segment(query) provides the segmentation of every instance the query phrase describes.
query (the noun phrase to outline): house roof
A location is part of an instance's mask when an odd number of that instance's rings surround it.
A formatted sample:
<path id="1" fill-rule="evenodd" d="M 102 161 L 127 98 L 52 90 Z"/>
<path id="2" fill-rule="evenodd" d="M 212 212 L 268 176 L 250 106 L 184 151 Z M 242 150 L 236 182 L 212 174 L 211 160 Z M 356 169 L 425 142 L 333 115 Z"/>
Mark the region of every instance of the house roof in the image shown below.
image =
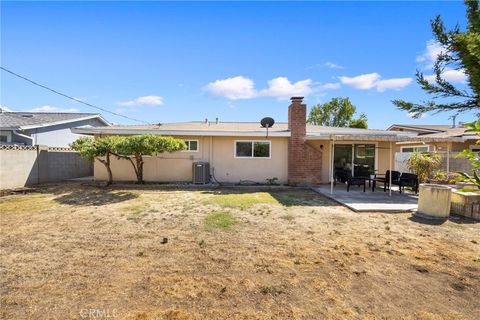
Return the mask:
<path id="1" fill-rule="evenodd" d="M 477 139 L 479 138 L 473 133 L 467 132 L 468 128 L 464 127 L 453 127 L 450 125 L 400 125 L 397 124 L 390 126 L 387 130 L 397 129 L 395 128 L 411 129 L 412 131 L 416 130 L 418 132 L 420 131 L 422 136 L 426 137 L 435 138 L 463 138 L 464 140 Z"/>
<path id="2" fill-rule="evenodd" d="M 264 137 L 266 134 L 266 129 L 256 122 L 228 122 L 210 123 L 203 121 L 170 123 L 155 125 L 137 125 L 121 126 L 78 128 L 73 128 L 71 131 L 75 133 L 97 135 L 108 134 L 124 135 L 141 134 L 154 134 L 180 136 L 259 136 Z M 409 139 L 414 139 L 417 137 L 415 133 L 408 132 L 390 131 L 370 129 L 346 128 L 331 127 L 312 125 L 307 125 L 306 132 L 307 130 L 306 138 L 310 140 L 332 139 L 343 140 L 360 140 L 403 141 Z M 289 137 L 288 123 L 283 122 L 277 123 L 271 128 L 269 128 L 269 136 L 274 137 Z M 439 138 L 435 140 L 441 140 L 444 138 Z"/>
<path id="3" fill-rule="evenodd" d="M 433 132 L 438 131 L 444 131 L 453 127 L 450 125 L 422 125 L 402 124 L 394 124 L 385 130 L 402 129 L 416 131 L 429 131 Z"/>
<path id="4" fill-rule="evenodd" d="M 21 130 L 30 129 L 42 127 L 46 127 L 66 123 L 68 123 L 97 118 L 106 125 L 110 125 L 105 119 L 98 114 L 90 113 L 65 113 L 31 112 L 0 112 L 0 129 Z"/>

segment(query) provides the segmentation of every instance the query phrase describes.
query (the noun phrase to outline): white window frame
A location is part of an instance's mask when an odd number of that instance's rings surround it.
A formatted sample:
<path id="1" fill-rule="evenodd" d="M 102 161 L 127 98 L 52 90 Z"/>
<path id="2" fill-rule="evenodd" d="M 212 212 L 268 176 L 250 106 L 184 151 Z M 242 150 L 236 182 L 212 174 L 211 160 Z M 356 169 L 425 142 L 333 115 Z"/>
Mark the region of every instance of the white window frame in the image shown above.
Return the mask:
<path id="1" fill-rule="evenodd" d="M 401 153 L 411 153 L 409 152 L 405 152 L 402 150 L 409 148 L 414 148 L 412 149 L 423 147 L 421 148 L 427 147 L 427 151 L 421 151 L 424 152 L 430 152 L 430 145 L 415 145 L 411 146 L 401 146 Z M 414 150 L 413 152 L 415 152 Z"/>
<path id="2" fill-rule="evenodd" d="M 470 145 L 469 148 L 471 151 L 475 150 L 480 150 L 480 145 L 478 144 L 474 144 L 476 145 Z M 476 152 L 478 151 L 474 151 Z"/>
<path id="3" fill-rule="evenodd" d="M 346 145 L 351 146 L 352 150 L 351 171 L 353 177 L 354 173 L 354 159 L 355 145 L 375 145 L 374 169 L 375 172 L 379 171 L 378 170 L 378 163 L 379 157 L 378 152 L 379 148 L 378 146 L 378 142 L 352 142 L 346 141 L 348 142 L 343 142 L 335 143 L 334 146 L 339 145 Z M 329 168 L 329 173 L 331 177 L 331 171 Z"/>
<path id="4" fill-rule="evenodd" d="M 271 140 L 234 140 L 234 158 L 237 159 L 271 159 L 272 153 L 272 144 Z M 254 154 L 254 143 L 256 142 L 260 142 L 265 143 L 265 142 L 269 144 L 269 157 L 255 157 Z M 251 142 L 252 146 L 252 156 L 237 156 L 237 142 Z"/>
<path id="5" fill-rule="evenodd" d="M 200 148 L 199 144 L 199 140 L 197 139 L 184 139 L 184 141 L 187 145 L 187 149 L 186 150 L 182 150 L 182 152 L 199 152 L 199 148 Z M 190 144 L 189 142 L 191 141 L 195 141 L 197 144 L 197 150 L 190 150 Z"/>

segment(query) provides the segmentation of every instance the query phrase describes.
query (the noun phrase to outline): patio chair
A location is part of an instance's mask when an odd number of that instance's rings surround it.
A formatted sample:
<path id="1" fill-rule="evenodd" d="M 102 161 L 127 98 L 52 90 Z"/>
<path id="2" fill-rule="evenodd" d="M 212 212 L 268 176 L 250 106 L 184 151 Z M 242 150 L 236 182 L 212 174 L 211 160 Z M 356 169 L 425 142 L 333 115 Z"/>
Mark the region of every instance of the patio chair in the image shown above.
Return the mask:
<path id="1" fill-rule="evenodd" d="M 410 187 L 412 187 L 416 195 L 418 192 L 418 188 L 419 184 L 417 175 L 410 173 L 402 173 L 399 180 L 398 184 L 400 192 L 401 194 L 402 192 L 402 188 L 404 192 L 404 190 L 405 186 Z"/>
<path id="2" fill-rule="evenodd" d="M 381 175 L 383 177 L 376 177 L 380 175 L 375 175 L 375 179 L 374 177 L 372 187 L 372 192 L 374 192 L 376 187 L 376 183 L 378 182 L 383 183 L 384 188 L 384 192 L 386 192 L 386 190 L 390 188 L 390 170 L 387 170 L 385 174 L 386 175 Z M 392 177 L 391 176 L 392 185 L 394 184 L 398 185 L 400 183 L 400 179 L 401 173 L 397 171 L 391 171 Z"/>
<path id="3" fill-rule="evenodd" d="M 347 191 L 348 193 L 351 185 L 363 186 L 363 192 L 367 191 L 366 190 L 366 178 L 364 177 L 356 177 L 352 176 L 351 172 L 347 171 L 349 172 L 346 172 L 346 177 Z"/>

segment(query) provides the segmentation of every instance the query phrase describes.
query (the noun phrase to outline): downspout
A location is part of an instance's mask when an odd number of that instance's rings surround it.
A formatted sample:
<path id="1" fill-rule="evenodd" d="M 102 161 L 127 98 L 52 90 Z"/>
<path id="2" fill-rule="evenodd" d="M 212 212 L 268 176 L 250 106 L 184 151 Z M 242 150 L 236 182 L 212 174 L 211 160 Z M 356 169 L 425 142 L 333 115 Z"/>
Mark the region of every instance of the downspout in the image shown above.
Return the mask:
<path id="1" fill-rule="evenodd" d="M 389 164 L 389 195 L 391 198 L 392 192 L 392 161 L 393 159 L 392 154 L 393 152 L 392 141 L 390 141 Z"/>

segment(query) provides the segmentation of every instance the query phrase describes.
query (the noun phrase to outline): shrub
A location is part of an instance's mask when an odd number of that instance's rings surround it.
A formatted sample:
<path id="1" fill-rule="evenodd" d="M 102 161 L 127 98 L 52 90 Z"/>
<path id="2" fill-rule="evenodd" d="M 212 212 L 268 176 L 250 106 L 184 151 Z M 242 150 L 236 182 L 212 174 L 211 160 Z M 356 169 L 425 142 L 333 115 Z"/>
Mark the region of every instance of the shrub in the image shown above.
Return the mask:
<path id="1" fill-rule="evenodd" d="M 407 161 L 407 166 L 409 170 L 415 173 L 418 177 L 420 183 L 424 183 L 424 182 L 428 181 L 433 172 L 440 167 L 441 163 L 441 159 L 440 155 L 435 152 L 430 153 L 426 153 L 414 152 Z"/>

